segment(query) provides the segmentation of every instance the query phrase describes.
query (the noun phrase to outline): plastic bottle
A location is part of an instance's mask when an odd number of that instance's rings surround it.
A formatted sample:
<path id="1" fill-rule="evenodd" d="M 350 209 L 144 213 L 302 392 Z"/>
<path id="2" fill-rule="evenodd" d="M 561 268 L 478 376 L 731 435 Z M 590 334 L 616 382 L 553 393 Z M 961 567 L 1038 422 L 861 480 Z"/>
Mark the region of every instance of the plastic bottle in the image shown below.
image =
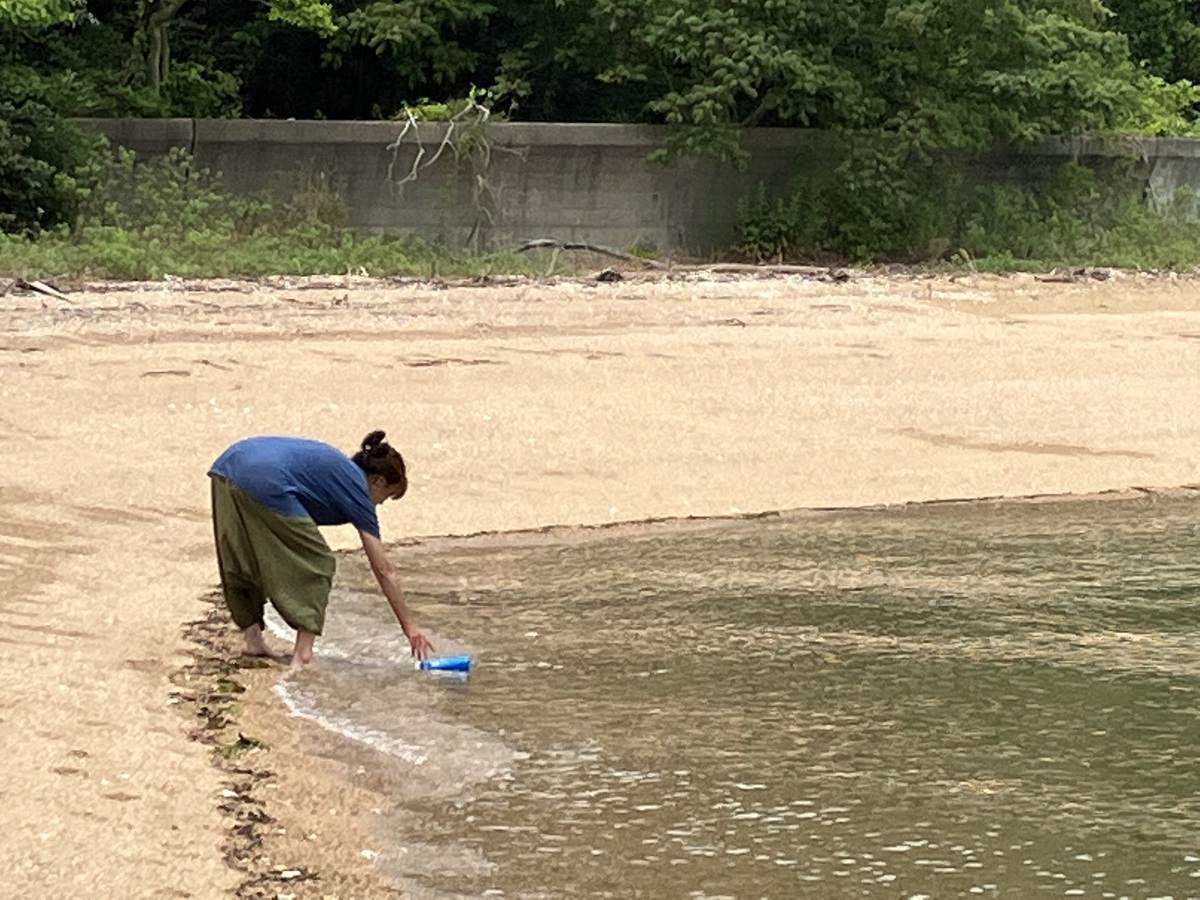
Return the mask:
<path id="1" fill-rule="evenodd" d="M 470 671 L 472 661 L 470 655 L 460 655 L 422 660 L 418 663 L 419 670 L 466 672 Z"/>

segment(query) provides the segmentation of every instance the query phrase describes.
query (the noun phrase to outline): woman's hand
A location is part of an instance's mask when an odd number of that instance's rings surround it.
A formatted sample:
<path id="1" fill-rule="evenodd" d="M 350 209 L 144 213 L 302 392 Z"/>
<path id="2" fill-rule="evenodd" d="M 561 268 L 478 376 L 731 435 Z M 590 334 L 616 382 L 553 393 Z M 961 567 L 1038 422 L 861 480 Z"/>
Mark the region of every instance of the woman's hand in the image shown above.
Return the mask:
<path id="1" fill-rule="evenodd" d="M 427 659 L 434 650 L 434 646 L 415 624 L 406 630 L 406 635 L 409 641 L 411 650 L 411 655 L 417 659 L 422 660 Z"/>

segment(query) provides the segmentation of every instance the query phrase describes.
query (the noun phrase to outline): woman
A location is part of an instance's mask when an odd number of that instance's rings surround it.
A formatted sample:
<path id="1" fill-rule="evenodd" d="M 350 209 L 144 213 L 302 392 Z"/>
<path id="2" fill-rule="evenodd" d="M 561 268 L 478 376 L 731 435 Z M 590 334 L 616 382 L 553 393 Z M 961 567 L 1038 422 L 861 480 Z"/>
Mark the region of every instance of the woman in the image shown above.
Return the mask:
<path id="1" fill-rule="evenodd" d="M 434 648 L 418 627 L 403 597 L 400 583 L 382 545 L 376 507 L 389 499 L 400 499 L 408 489 L 404 458 L 386 442 L 383 430 L 368 434 L 352 458 L 324 442 L 301 438 L 268 436 L 246 438 L 230 446 L 210 467 L 216 551 L 225 601 L 244 638 L 243 655 L 274 657 L 263 636 L 265 602 L 267 598 L 296 633 L 292 664 L 311 663 L 315 638 L 322 632 L 335 566 L 335 558 L 317 526 L 354 524 L 372 570 L 410 644 L 412 655 L 424 660 Z"/>

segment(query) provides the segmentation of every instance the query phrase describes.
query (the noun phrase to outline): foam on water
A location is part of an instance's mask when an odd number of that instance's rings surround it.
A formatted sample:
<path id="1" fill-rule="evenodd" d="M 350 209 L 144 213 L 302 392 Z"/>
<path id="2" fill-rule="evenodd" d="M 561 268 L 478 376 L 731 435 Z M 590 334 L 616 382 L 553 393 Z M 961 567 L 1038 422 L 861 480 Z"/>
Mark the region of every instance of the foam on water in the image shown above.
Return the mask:
<path id="1" fill-rule="evenodd" d="M 390 754 L 415 765 L 423 765 L 429 757 L 422 747 L 402 740 L 381 730 L 369 728 L 345 716 L 337 716 L 323 711 L 318 704 L 317 696 L 313 692 L 299 690 L 285 679 L 275 686 L 275 691 L 282 699 L 293 714 L 308 719 L 341 736 L 364 744 L 376 750 Z"/>
<path id="2" fill-rule="evenodd" d="M 338 589 L 331 600 L 340 610 L 330 615 L 326 632 L 318 641 L 316 666 L 289 671 L 274 687 L 292 714 L 311 720 L 331 732 L 423 770 L 424 794 L 436 796 L 460 796 L 475 785 L 506 774 L 520 754 L 495 736 L 440 712 L 447 692 L 469 690 L 469 677 L 463 673 L 418 672 L 409 655 L 408 644 L 393 621 L 389 629 L 360 610 L 371 602 L 354 591 Z M 268 607 L 266 620 L 269 632 L 291 642 L 295 633 Z M 469 647 L 458 644 L 455 653 L 472 653 Z"/>

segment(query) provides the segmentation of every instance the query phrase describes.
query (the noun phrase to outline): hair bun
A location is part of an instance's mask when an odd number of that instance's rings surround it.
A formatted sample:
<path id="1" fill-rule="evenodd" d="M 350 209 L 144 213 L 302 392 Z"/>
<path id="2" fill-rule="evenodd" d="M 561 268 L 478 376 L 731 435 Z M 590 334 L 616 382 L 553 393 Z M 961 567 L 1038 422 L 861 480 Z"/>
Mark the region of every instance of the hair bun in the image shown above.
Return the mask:
<path id="1" fill-rule="evenodd" d="M 377 430 L 368 434 L 363 440 L 361 444 L 361 448 L 363 452 L 369 455 L 377 448 L 384 444 L 386 433 L 381 430 Z"/>
<path id="2" fill-rule="evenodd" d="M 351 459 L 369 476 L 381 475 L 391 487 L 390 496 L 399 498 L 407 489 L 407 479 L 406 468 L 402 455 L 385 440 L 386 434 L 381 430 L 376 430 L 364 437 L 361 443 L 361 448 Z"/>

